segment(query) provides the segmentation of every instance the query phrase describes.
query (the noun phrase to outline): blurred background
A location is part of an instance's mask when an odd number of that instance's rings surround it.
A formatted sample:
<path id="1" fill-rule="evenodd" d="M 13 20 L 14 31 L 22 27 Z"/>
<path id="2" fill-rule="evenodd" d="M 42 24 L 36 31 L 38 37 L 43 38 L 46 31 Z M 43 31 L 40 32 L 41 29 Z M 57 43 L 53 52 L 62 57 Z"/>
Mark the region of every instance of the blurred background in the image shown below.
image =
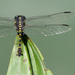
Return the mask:
<path id="1" fill-rule="evenodd" d="M 74 75 L 75 73 L 75 17 L 72 17 L 74 18 L 67 20 L 69 21 L 62 22 L 69 25 L 72 27 L 72 30 L 64 34 L 63 34 L 47 37 L 33 36 L 29 36 L 37 46 L 41 52 L 44 58 L 44 62 L 47 68 L 51 70 L 54 75 Z M 0 0 L 0 16 L 3 17 L 13 17 L 13 19 L 15 15 L 23 15 L 27 17 L 33 16 L 44 15 L 48 15 L 60 12 L 69 11 L 73 12 L 74 14 L 75 12 L 75 0 Z M 1 38 L 0 39 L 0 75 L 6 75 L 6 74 L 8 67 L 10 58 L 14 43 L 16 35 L 12 35 L 14 36 L 9 36 Z"/>

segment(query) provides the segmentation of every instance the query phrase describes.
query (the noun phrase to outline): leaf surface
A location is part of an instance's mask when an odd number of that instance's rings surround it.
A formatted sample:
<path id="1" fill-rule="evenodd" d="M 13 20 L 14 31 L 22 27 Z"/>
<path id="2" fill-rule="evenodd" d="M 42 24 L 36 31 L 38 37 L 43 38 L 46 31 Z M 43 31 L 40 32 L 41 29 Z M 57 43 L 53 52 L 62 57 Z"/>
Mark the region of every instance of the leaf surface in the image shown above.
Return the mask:
<path id="1" fill-rule="evenodd" d="M 24 55 L 19 57 L 17 56 L 16 56 L 19 45 L 19 38 L 18 34 L 15 40 L 14 46 L 12 52 L 9 65 L 8 70 L 6 75 L 54 75 L 50 72 L 52 71 L 47 70 L 43 62 L 44 59 L 41 53 L 37 47 L 34 43 L 28 36 L 24 34 L 25 35 L 22 35 L 21 47 L 23 54 Z"/>

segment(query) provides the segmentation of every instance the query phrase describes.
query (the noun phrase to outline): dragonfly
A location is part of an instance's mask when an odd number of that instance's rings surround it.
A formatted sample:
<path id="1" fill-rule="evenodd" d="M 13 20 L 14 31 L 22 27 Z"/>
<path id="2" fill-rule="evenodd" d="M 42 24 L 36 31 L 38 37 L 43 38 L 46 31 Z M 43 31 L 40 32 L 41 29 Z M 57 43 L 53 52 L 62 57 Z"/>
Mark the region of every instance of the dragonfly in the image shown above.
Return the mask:
<path id="1" fill-rule="evenodd" d="M 74 15 L 75 14 L 69 11 L 65 11 L 67 12 L 62 12 L 54 14 L 49 15 L 35 16 L 30 17 L 26 18 L 26 17 L 22 15 L 18 15 L 13 18 L 7 17 L 0 17 L 0 37 L 3 37 L 16 34 L 16 32 L 17 30 L 17 34 L 19 35 L 19 47 L 17 51 L 17 56 L 23 56 L 21 48 L 21 39 L 22 41 L 21 37 L 24 32 L 26 33 L 24 34 L 30 35 L 45 36 L 50 36 L 58 34 L 61 34 L 67 32 L 71 30 L 71 27 L 69 25 L 65 24 L 60 24 L 60 23 L 73 17 Z M 15 25 L 14 23 L 15 21 Z"/>

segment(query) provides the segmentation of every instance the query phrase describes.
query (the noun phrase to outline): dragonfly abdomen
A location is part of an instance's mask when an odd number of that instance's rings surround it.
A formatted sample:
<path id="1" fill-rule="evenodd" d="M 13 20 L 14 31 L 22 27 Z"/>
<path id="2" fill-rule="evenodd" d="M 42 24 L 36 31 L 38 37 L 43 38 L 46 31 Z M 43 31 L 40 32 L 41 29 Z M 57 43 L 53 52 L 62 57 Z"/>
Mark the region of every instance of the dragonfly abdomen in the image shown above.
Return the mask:
<path id="1" fill-rule="evenodd" d="M 21 43 L 21 33 L 22 31 L 20 29 L 19 34 L 19 46 L 17 51 L 17 55 L 20 57 L 22 55 L 24 54 L 22 54 Z"/>
<path id="2" fill-rule="evenodd" d="M 19 36 L 19 47 L 17 51 L 17 54 L 20 58 L 20 56 L 24 54 L 22 54 L 21 43 L 21 39 L 22 33 L 24 29 L 25 25 L 25 17 L 21 15 L 17 15 L 19 16 L 15 16 L 15 25 L 17 32 L 17 33 Z"/>

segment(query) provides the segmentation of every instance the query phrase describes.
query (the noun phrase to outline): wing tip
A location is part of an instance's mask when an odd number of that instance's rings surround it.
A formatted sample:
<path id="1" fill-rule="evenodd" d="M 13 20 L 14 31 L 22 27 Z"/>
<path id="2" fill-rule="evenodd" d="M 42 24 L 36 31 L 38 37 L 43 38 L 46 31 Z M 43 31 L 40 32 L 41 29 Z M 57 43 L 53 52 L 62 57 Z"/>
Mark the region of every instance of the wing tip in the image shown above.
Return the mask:
<path id="1" fill-rule="evenodd" d="M 63 12 L 66 13 L 73 13 L 69 11 L 65 11 L 67 12 Z"/>
<path id="2" fill-rule="evenodd" d="M 64 24 L 61 25 L 64 26 L 68 26 L 70 25 Z"/>

